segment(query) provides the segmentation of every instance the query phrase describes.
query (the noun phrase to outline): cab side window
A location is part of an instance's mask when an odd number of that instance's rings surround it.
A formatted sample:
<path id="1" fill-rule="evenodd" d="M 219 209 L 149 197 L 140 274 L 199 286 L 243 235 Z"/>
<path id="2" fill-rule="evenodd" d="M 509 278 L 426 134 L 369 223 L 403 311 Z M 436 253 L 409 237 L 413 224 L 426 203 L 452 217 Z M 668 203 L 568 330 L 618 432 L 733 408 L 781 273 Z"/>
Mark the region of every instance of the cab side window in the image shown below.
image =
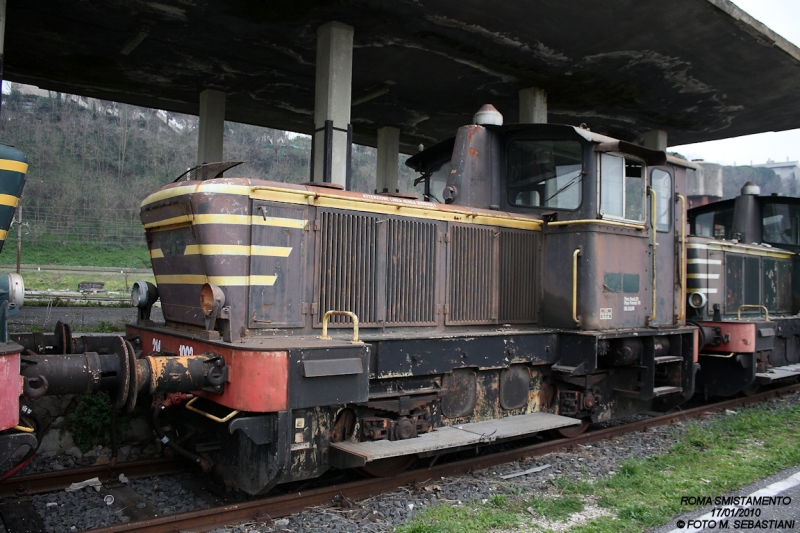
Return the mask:
<path id="1" fill-rule="evenodd" d="M 651 174 L 652 187 L 656 194 L 656 229 L 660 232 L 666 232 L 670 231 L 672 218 L 672 179 L 668 172 L 658 169 L 654 169 Z"/>
<path id="2" fill-rule="evenodd" d="M 793 205 L 778 203 L 766 203 L 763 208 L 763 217 L 762 221 L 763 235 L 763 240 L 768 243 L 779 245 L 783 244 L 794 245 L 800 245 L 800 205 Z"/>
<path id="3" fill-rule="evenodd" d="M 730 240 L 734 237 L 731 234 L 733 222 L 733 208 L 727 208 L 701 214 L 694 217 L 693 221 L 692 234 L 694 235 L 724 240 Z"/>
<path id="4" fill-rule="evenodd" d="M 644 165 L 640 161 L 606 153 L 600 155 L 599 171 L 600 175 L 600 214 L 607 217 L 623 219 L 643 223 L 645 214 L 644 195 L 645 190 Z"/>

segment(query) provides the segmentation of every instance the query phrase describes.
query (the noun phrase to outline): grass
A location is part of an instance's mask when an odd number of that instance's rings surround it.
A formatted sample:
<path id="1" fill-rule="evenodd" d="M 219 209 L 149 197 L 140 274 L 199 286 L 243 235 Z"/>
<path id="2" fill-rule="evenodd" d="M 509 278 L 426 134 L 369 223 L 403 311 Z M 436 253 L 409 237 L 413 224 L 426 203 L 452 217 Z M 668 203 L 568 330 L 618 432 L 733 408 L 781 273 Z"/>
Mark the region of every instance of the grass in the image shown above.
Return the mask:
<path id="1" fill-rule="evenodd" d="M 538 515 L 552 521 L 563 520 L 584 509 L 584 498 L 589 497 L 612 515 L 593 519 L 568 531 L 578 533 L 636 533 L 664 524 L 680 513 L 694 508 L 679 504 L 682 496 L 714 496 L 726 493 L 800 463 L 800 406 L 782 407 L 774 403 L 743 409 L 737 414 L 714 420 L 703 425 L 695 422 L 689 424 L 669 453 L 648 458 L 625 460 L 614 475 L 598 479 L 595 483 L 572 480 L 564 477 L 554 479 L 553 483 L 560 493 L 555 499 L 534 495 L 498 495 L 486 502 L 470 502 L 462 506 L 439 505 L 421 511 L 412 520 L 396 529 L 397 533 L 442 533 L 469 532 L 480 533 L 492 530 L 518 528 L 524 531 L 539 531 L 536 518 L 525 512 L 528 507 Z"/>
<path id="2" fill-rule="evenodd" d="M 71 271 L 67 272 L 53 271 L 29 271 L 22 272 L 26 290 L 40 291 L 51 290 L 57 290 L 76 291 L 79 283 L 89 281 L 105 283 L 105 292 L 120 292 L 123 296 L 127 296 L 133 283 L 142 280 L 154 283 L 154 277 L 150 275 L 123 273 L 119 271 L 109 272 L 100 272 L 88 271 L 80 273 Z"/>
<path id="3" fill-rule="evenodd" d="M 145 245 L 137 247 L 121 247 L 82 242 L 78 242 L 54 235 L 41 235 L 34 241 L 23 236 L 21 259 L 22 264 L 46 264 L 72 266 L 102 266 L 124 268 L 150 268 L 150 261 L 148 251 Z M 11 231 L 0 255 L 0 263 L 11 264 L 16 264 L 16 233 Z"/>
<path id="4" fill-rule="evenodd" d="M 486 505 L 472 504 L 454 507 L 439 505 L 427 509 L 420 513 L 409 523 L 401 526 L 396 530 L 400 533 L 450 533 L 481 532 L 498 529 L 513 527 L 518 523 L 518 516 L 507 511 L 507 501 L 504 505 L 498 506 L 490 503 Z"/>

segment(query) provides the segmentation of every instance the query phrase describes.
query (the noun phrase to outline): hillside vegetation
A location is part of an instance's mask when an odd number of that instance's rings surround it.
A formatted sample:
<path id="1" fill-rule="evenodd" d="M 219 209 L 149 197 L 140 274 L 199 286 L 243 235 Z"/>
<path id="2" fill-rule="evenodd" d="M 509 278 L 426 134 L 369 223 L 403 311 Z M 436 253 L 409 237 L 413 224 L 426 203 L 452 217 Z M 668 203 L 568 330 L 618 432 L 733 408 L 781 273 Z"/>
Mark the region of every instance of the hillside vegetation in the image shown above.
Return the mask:
<path id="1" fill-rule="evenodd" d="M 195 164 L 197 148 L 197 117 L 170 113 L 118 103 L 83 99 L 59 93 L 50 93 L 50 97 L 23 94 L 12 85 L 12 94 L 3 96 L 0 142 L 14 146 L 25 153 L 30 164 L 23 199 L 22 262 L 127 267 L 141 267 L 149 262 L 139 216 L 140 202 L 152 191 L 172 181 Z M 224 159 L 246 162 L 225 174 L 297 183 L 309 181 L 310 138 L 281 131 L 227 122 L 225 126 Z M 352 160 L 353 190 L 372 192 L 375 186 L 376 150 L 354 144 Z M 14 263 L 16 259 L 16 228 L 12 230 L 0 256 L 0 263 Z M 414 173 L 401 164 L 401 190 L 410 191 Z"/>
<path id="2" fill-rule="evenodd" d="M 752 182 L 759 186 L 763 195 L 779 194 L 785 196 L 797 196 L 796 181 L 789 179 L 781 179 L 772 169 L 764 167 L 740 166 L 723 166 L 723 199 L 735 198 L 741 194 L 741 190 L 745 183 Z"/>

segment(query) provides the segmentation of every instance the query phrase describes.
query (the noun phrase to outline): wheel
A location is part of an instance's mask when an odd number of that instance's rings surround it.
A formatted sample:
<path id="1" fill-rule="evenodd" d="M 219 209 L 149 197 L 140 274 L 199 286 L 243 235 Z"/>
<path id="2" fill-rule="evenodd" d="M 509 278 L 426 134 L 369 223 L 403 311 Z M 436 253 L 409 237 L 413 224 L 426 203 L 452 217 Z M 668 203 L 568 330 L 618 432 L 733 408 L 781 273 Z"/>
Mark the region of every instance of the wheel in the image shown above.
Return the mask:
<path id="1" fill-rule="evenodd" d="M 756 382 L 754 382 L 749 385 L 743 389 L 742 388 L 741 394 L 746 397 L 751 397 L 756 395 L 760 389 L 760 385 Z"/>
<path id="2" fill-rule="evenodd" d="M 376 477 L 391 477 L 400 474 L 409 468 L 416 460 L 416 456 L 398 456 L 370 462 L 364 466 L 356 469 L 367 476 Z"/>
<path id="3" fill-rule="evenodd" d="M 571 426 L 560 428 L 553 430 L 556 436 L 567 438 L 573 438 L 578 436 L 584 433 L 588 428 L 590 424 L 589 419 L 581 419 L 581 423 L 579 425 Z"/>

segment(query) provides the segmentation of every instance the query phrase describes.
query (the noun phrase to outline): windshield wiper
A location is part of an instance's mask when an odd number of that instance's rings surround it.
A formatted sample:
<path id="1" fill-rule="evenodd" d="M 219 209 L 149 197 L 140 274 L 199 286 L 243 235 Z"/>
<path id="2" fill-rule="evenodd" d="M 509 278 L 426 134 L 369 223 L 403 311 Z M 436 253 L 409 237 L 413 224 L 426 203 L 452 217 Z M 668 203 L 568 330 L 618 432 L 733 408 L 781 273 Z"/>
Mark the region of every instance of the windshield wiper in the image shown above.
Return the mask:
<path id="1" fill-rule="evenodd" d="M 551 196 L 545 200 L 545 204 L 546 204 L 562 192 L 574 184 L 576 180 L 584 175 L 584 171 L 580 170 L 570 181 L 558 190 Z"/>

